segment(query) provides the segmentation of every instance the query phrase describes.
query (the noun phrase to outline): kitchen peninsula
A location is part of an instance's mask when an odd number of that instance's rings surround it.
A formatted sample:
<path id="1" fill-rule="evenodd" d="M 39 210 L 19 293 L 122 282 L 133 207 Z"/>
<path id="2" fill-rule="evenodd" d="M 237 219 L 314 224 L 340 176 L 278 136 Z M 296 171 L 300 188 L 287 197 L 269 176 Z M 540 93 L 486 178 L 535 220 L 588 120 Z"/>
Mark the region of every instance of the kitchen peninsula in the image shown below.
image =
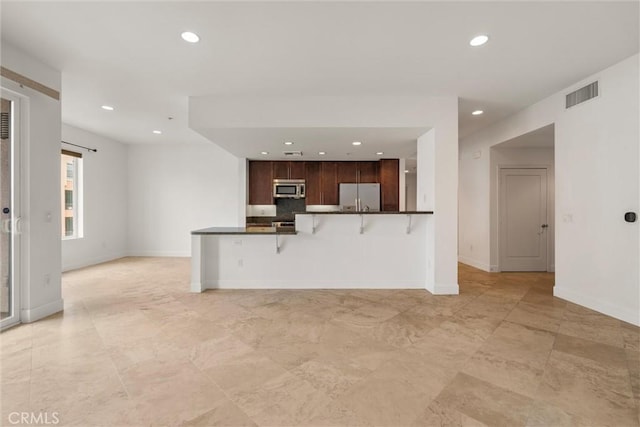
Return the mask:
<path id="1" fill-rule="evenodd" d="M 433 237 L 430 232 L 434 219 L 431 211 L 412 211 L 408 212 L 308 212 L 295 214 L 295 231 L 283 232 L 274 228 L 266 231 L 210 228 L 192 232 L 192 269 L 191 292 L 201 292 L 207 289 L 375 289 L 426 289 L 433 265 L 430 260 L 434 249 Z M 457 294 L 457 287 L 439 292 Z"/>

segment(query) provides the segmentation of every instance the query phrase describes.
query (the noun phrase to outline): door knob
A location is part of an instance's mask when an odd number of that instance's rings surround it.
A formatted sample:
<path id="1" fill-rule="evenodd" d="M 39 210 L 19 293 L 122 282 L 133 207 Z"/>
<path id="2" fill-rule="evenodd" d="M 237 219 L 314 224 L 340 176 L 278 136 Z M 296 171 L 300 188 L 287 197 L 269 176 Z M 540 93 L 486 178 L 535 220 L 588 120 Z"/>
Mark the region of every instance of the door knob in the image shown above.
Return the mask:
<path id="1" fill-rule="evenodd" d="M 544 228 L 548 228 L 548 224 L 542 224 L 541 227 Z"/>

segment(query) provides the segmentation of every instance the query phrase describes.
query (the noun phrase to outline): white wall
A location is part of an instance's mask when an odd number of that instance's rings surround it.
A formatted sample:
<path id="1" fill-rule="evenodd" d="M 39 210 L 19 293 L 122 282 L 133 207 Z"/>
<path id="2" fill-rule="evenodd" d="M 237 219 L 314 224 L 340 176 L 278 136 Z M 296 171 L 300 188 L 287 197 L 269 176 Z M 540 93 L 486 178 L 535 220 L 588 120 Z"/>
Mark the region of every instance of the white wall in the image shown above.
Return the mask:
<path id="1" fill-rule="evenodd" d="M 192 230 L 214 226 L 244 226 L 246 205 L 246 159 L 238 159 L 210 142 L 199 145 L 176 144 L 172 145 L 129 145 L 128 150 L 128 177 L 129 181 L 128 204 L 128 242 L 129 254 L 137 256 L 190 256 L 191 246 L 190 234 Z"/>
<path id="2" fill-rule="evenodd" d="M 416 173 L 406 173 L 405 176 L 405 184 L 406 210 L 411 211 L 416 210 L 416 200 L 417 190 Z"/>
<path id="3" fill-rule="evenodd" d="M 62 140 L 97 149 L 95 153 L 62 143 L 64 149 L 81 152 L 83 156 L 83 206 L 84 234 L 82 238 L 62 241 L 62 270 L 65 271 L 122 257 L 127 255 L 128 199 L 128 159 L 126 146 L 113 140 L 105 138 L 63 123 L 62 128 Z"/>
<path id="4" fill-rule="evenodd" d="M 0 81 L 3 88 L 21 96 L 22 124 L 21 153 L 22 161 L 21 168 L 23 233 L 21 238 L 22 322 L 30 322 L 62 310 L 63 306 L 61 290 L 60 201 L 60 148 L 61 126 L 61 102 L 4 78 Z M 1 60 L 2 66 L 59 91 L 61 87 L 61 73 L 43 64 L 3 42 Z"/>
<path id="5" fill-rule="evenodd" d="M 547 229 L 548 239 L 547 245 L 548 271 L 554 271 L 555 253 L 555 193 L 554 148 L 505 148 L 499 146 L 490 148 L 490 234 L 491 238 L 490 259 L 491 271 L 499 271 L 498 224 L 498 207 L 499 187 L 498 178 L 500 166 L 519 167 L 547 167 L 547 208 L 549 229 Z M 463 248 L 473 254 L 472 248 Z M 460 253 L 464 252 L 461 246 Z M 461 254 L 461 261 L 464 261 Z"/>
<path id="6" fill-rule="evenodd" d="M 640 234 L 638 222 L 630 224 L 623 221 L 625 211 L 638 211 L 640 207 L 639 171 L 639 89 L 638 54 L 561 91 L 494 125 L 460 141 L 460 202 L 459 223 L 461 248 L 474 245 L 473 259 L 479 264 L 490 265 L 490 204 L 491 172 L 489 147 L 555 122 L 556 258 L 555 262 L 556 278 L 555 295 L 640 326 Z M 599 79 L 601 96 L 568 110 L 564 108 L 564 95 L 595 80 Z M 473 159 L 476 152 L 481 152 L 481 158 Z"/>

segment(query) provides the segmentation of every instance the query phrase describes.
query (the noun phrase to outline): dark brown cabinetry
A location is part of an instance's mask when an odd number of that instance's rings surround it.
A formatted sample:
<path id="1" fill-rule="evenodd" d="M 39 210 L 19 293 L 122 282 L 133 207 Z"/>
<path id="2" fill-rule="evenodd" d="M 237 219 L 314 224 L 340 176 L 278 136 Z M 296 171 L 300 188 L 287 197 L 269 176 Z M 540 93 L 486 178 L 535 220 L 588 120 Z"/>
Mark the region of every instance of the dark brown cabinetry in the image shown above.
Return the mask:
<path id="1" fill-rule="evenodd" d="M 377 161 L 342 161 L 337 163 L 337 175 L 338 183 L 379 183 L 378 165 Z"/>
<path id="2" fill-rule="evenodd" d="M 339 183 L 381 183 L 381 210 L 386 211 L 399 211 L 399 161 L 395 159 L 384 159 L 379 161 L 249 161 L 249 204 L 273 204 L 272 187 L 273 179 L 305 179 L 306 189 L 305 205 L 339 205 Z"/>
<path id="3" fill-rule="evenodd" d="M 326 205 L 339 205 L 339 185 L 337 173 L 337 164 L 340 162 L 321 162 L 321 204 Z"/>
<path id="4" fill-rule="evenodd" d="M 357 162 L 349 161 L 341 161 L 337 163 L 337 183 L 357 183 L 358 173 Z"/>
<path id="5" fill-rule="evenodd" d="M 272 164 L 273 175 L 273 179 L 305 179 L 305 170 L 304 161 L 273 161 Z"/>
<path id="6" fill-rule="evenodd" d="M 399 159 L 382 159 L 380 163 L 381 211 L 399 211 Z"/>
<path id="7" fill-rule="evenodd" d="M 306 205 L 318 205 L 322 204 L 322 193 L 321 166 L 321 162 L 305 162 L 304 166 L 305 168 L 305 185 L 306 197 L 305 199 Z"/>
<path id="8" fill-rule="evenodd" d="M 358 183 L 379 183 L 379 173 L 378 169 L 379 161 L 361 161 L 357 162 L 358 174 Z"/>
<path id="9" fill-rule="evenodd" d="M 319 161 L 315 162 L 306 162 L 305 167 L 306 205 L 338 205 L 338 199 L 337 162 L 324 162 Z"/>
<path id="10" fill-rule="evenodd" d="M 293 161 L 288 163 L 290 163 L 290 179 L 305 179 L 305 162 L 301 161 Z"/>
<path id="11" fill-rule="evenodd" d="M 254 205 L 268 205 L 273 204 L 272 185 L 273 176 L 272 173 L 272 162 L 268 161 L 251 161 L 249 164 L 249 204 Z"/>

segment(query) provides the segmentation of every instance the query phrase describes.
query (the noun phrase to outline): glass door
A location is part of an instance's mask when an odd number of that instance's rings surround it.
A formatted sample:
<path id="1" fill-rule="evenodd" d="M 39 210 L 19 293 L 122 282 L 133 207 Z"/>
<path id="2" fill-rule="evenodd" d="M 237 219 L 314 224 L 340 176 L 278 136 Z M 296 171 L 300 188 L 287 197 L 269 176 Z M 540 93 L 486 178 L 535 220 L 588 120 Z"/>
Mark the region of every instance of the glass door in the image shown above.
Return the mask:
<path id="1" fill-rule="evenodd" d="M 18 168 L 18 132 L 17 119 L 19 100 L 2 90 L 0 110 L 0 329 L 20 322 L 20 289 L 18 279 L 19 229 L 20 223 L 17 186 Z"/>

